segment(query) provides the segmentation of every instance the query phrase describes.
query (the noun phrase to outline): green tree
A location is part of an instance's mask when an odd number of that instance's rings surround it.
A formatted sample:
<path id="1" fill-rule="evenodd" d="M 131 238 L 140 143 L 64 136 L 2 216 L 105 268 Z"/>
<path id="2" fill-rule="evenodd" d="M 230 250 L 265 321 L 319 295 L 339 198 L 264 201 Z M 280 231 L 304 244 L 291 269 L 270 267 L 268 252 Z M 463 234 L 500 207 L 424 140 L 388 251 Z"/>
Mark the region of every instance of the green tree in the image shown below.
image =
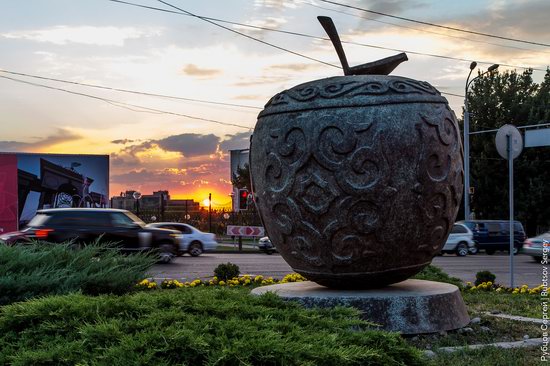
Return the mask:
<path id="1" fill-rule="evenodd" d="M 250 192 L 250 184 L 251 186 L 250 179 L 250 174 L 249 165 L 245 163 L 242 167 L 237 165 L 237 169 L 235 173 L 233 173 L 232 178 L 232 184 L 236 187 L 240 189 L 248 189 Z"/>
<path id="2" fill-rule="evenodd" d="M 540 85 L 533 82 L 531 69 L 521 73 L 510 71 L 502 73 L 484 75 L 475 81 L 469 93 L 470 128 L 471 132 L 480 130 L 497 129 L 506 123 L 520 126 L 541 124 L 550 122 L 550 70 L 547 70 L 543 81 Z M 525 148 L 520 156 L 514 161 L 515 193 L 515 216 L 524 224 L 529 235 L 533 235 L 537 231 L 550 227 L 550 147 L 539 147 L 535 148 Z M 471 165 L 471 185 L 476 188 L 472 203 L 472 210 L 476 212 L 477 218 L 492 219 L 506 219 L 508 215 L 508 177 L 507 162 L 498 155 L 494 144 L 495 133 L 470 135 L 471 149 L 470 153 Z"/>

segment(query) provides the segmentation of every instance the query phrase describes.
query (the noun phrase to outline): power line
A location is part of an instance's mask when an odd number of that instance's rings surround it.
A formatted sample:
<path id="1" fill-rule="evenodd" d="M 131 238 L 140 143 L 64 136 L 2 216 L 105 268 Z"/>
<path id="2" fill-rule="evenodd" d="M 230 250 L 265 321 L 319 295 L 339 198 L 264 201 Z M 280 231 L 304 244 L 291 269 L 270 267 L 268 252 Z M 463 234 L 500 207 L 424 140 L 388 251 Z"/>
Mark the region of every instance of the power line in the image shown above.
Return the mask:
<path id="1" fill-rule="evenodd" d="M 264 108 L 254 106 L 221 102 L 212 101 L 188 98 L 167 95 L 144 92 L 98 85 L 53 78 L 17 72 L 0 69 L 0 73 L 5 73 L 39 79 L 52 81 L 95 88 L 127 93 L 149 96 L 159 97 L 171 99 L 195 102 L 210 104 L 243 108 L 256 109 L 260 110 Z"/>
<path id="2" fill-rule="evenodd" d="M 317 59 L 308 56 L 265 41 L 259 39 L 216 23 L 216 21 L 221 22 L 223 21 L 212 18 L 197 15 L 160 0 L 157 1 L 174 8 L 181 11 L 180 12 L 172 11 L 165 9 L 148 6 L 124 1 L 120 0 L 107 0 L 109 1 L 143 8 L 170 13 L 195 17 L 216 26 L 229 31 L 258 42 L 295 55 L 304 58 L 329 66 L 341 69 L 341 67 L 337 65 L 333 64 Z M 241 24 L 245 27 L 247 25 Z"/>
<path id="3" fill-rule="evenodd" d="M 341 69 L 341 67 L 337 65 L 333 64 L 317 59 L 313 58 L 297 52 L 287 49 L 251 36 L 246 34 L 224 26 L 204 17 L 197 15 L 178 7 L 167 2 L 162 0 L 156 0 L 159 2 L 173 8 L 183 12 L 188 15 L 202 20 L 208 23 L 231 32 L 266 45 L 270 46 L 275 48 L 298 56 L 304 58 L 324 64 L 333 67 Z"/>
<path id="4" fill-rule="evenodd" d="M 342 40 L 342 44 L 347 44 L 370 48 L 400 52 L 417 55 L 445 59 L 470 63 L 475 61 L 479 64 L 493 65 L 497 62 L 500 66 L 545 72 L 547 70 L 528 66 L 514 65 L 499 62 L 481 61 L 434 54 L 418 52 L 402 49 L 398 49 L 386 47 L 363 43 L 346 41 Z M 267 31 L 291 35 L 331 42 L 329 38 L 316 36 L 302 33 L 264 27 L 257 26 L 214 18 L 202 16 L 195 16 L 200 18 L 218 22 Z M 154 7 L 133 3 L 121 0 L 107 0 L 109 1 L 137 7 L 180 15 L 191 16 L 191 15 L 185 13 Z M 331 64 L 330 65 L 340 68 L 341 67 Z M 313 59 L 313 61 L 318 61 L 320 60 Z M 277 45 L 276 48 L 281 49 Z M 291 53 L 295 54 L 292 50 Z M 325 64 L 322 60 L 321 63 Z"/>
<path id="5" fill-rule="evenodd" d="M 487 37 L 517 42 L 535 45 L 539 46 L 550 47 L 550 44 L 541 43 L 511 38 L 496 35 L 458 28 L 427 22 L 417 20 L 393 15 L 358 7 L 329 0 L 320 0 L 320 1 L 331 4 L 366 12 L 387 17 L 430 26 L 445 29 L 466 33 Z"/>
<path id="6" fill-rule="evenodd" d="M 21 83 L 43 88 L 60 91 L 71 94 L 102 101 L 118 107 L 130 110 L 136 112 L 140 112 L 158 114 L 164 114 L 173 115 L 206 122 L 235 127 L 251 130 L 251 127 L 232 123 L 199 117 L 152 108 L 113 100 L 84 93 L 77 92 L 65 89 L 32 82 L 27 81 L 6 76 L 0 75 L 0 78 L 2 78 Z M 133 109 L 135 108 L 140 110 Z"/>
<path id="7" fill-rule="evenodd" d="M 384 21 L 377 19 L 370 18 L 339 10 L 323 7 L 313 3 L 305 1 L 304 4 L 320 9 L 338 13 L 370 21 L 393 26 L 401 28 L 414 30 L 420 32 L 428 33 L 450 38 L 459 39 L 467 41 L 486 44 L 501 47 L 520 50 L 525 51 L 546 53 L 550 53 L 550 52 L 542 50 L 537 50 L 502 44 L 495 43 L 464 37 L 453 35 L 432 31 L 425 29 L 417 28 L 399 24 Z"/>

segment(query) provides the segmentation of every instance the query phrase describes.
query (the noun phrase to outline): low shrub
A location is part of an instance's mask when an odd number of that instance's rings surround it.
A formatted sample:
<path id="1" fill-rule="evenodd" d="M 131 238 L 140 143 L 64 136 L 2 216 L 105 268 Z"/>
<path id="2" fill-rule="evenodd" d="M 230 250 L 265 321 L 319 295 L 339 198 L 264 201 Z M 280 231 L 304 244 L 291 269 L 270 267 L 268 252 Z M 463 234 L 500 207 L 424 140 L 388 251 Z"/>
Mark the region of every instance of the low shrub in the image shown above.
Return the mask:
<path id="1" fill-rule="evenodd" d="M 398 334 L 368 329 L 369 324 L 359 319 L 357 310 L 350 308 L 318 309 L 306 309 L 294 302 L 285 302 L 275 295 L 251 296 L 246 288 L 200 287 L 192 291 L 184 288 L 167 291 L 147 291 L 120 296 L 106 295 L 91 297 L 78 294 L 48 297 L 0 307 L 0 364 L 34 365 L 43 364 L 164 365 L 320 365 L 422 365 L 425 361 L 418 350 L 406 344 Z"/>
<path id="2" fill-rule="evenodd" d="M 227 263 L 223 263 L 217 266 L 214 270 L 214 274 L 219 280 L 223 280 L 226 281 L 229 279 L 231 279 L 239 276 L 240 272 L 238 265 L 229 262 Z"/>
<path id="3" fill-rule="evenodd" d="M 112 245 L 96 242 L 85 246 L 81 249 L 76 249 L 70 243 L 64 244 L 56 244 L 44 242 L 35 242 L 30 244 L 10 246 L 0 244 L 0 305 L 8 304 L 39 296 L 44 296 L 54 294 L 65 294 L 77 291 L 87 294 L 94 295 L 111 293 L 116 294 L 123 294 L 133 290 L 135 283 L 144 277 L 149 268 L 156 262 L 155 258 L 149 254 L 121 255 Z"/>
<path id="4" fill-rule="evenodd" d="M 419 273 L 412 278 L 416 279 L 425 280 L 440 282 L 449 283 L 455 285 L 461 289 L 463 288 L 462 281 L 458 278 L 450 276 L 438 267 L 433 265 L 428 265 Z"/>
<path id="5" fill-rule="evenodd" d="M 476 273 L 476 277 L 475 284 L 477 286 L 485 282 L 485 283 L 489 282 L 494 283 L 496 278 L 494 274 L 489 271 L 481 271 Z"/>

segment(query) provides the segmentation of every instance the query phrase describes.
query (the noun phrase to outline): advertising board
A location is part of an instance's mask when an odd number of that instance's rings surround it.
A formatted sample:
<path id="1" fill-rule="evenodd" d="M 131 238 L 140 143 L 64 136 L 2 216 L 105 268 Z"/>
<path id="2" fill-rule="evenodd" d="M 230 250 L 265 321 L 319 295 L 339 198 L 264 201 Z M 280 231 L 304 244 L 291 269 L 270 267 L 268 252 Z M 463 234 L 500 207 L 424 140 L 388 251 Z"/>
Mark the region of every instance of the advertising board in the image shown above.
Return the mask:
<path id="1" fill-rule="evenodd" d="M 0 223 L 4 222 L 6 228 L 3 232 L 12 231 L 22 227 L 34 216 L 37 210 L 50 208 L 87 207 L 109 207 L 109 155 L 28 154 L 24 153 L 0 153 Z M 15 206 L 15 220 L 11 213 Z M 2 176 L 7 177 L 2 184 Z"/>

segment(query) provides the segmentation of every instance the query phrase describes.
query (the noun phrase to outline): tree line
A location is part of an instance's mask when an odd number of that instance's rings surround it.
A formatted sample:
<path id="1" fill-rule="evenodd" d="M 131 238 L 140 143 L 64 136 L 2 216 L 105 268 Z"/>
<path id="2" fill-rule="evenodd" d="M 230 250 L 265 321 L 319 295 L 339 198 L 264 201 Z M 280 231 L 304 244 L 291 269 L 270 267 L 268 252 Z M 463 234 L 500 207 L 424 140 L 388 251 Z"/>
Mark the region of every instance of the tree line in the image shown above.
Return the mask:
<path id="1" fill-rule="evenodd" d="M 533 81 L 531 69 L 520 73 L 513 71 L 483 75 L 474 81 L 468 95 L 468 103 L 470 115 L 470 132 L 497 129 L 506 124 L 518 126 L 539 125 L 550 123 L 550 72 L 548 68 L 543 80 L 539 85 Z M 471 208 L 477 219 L 508 219 L 508 174 L 507 161 L 498 154 L 495 145 L 496 132 L 470 135 L 470 163 L 471 185 L 475 191 L 471 199 Z M 514 162 L 514 195 L 515 217 L 522 222 L 527 232 L 531 236 L 550 229 L 550 147 L 524 148 L 522 153 Z M 463 219 L 463 207 L 458 217 Z"/>

